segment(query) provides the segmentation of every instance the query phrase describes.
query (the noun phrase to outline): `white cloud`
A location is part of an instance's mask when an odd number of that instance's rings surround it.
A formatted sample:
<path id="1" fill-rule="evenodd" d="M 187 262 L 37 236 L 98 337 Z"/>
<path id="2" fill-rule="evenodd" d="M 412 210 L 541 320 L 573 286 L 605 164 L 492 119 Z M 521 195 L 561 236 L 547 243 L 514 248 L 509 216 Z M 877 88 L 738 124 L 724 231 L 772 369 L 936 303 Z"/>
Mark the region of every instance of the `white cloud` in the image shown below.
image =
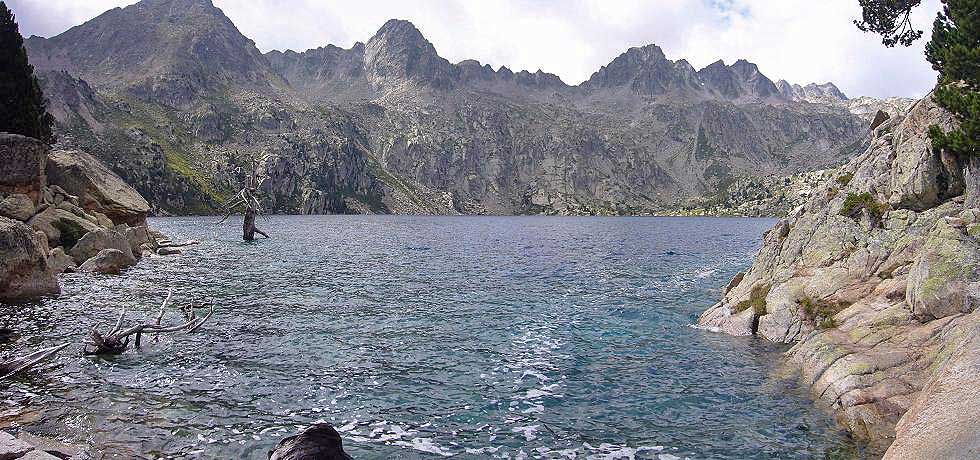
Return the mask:
<path id="1" fill-rule="evenodd" d="M 833 81 L 851 96 L 923 95 L 935 82 L 935 75 L 922 56 L 925 38 L 910 48 L 886 49 L 877 37 L 860 32 L 850 22 L 861 13 L 855 0 L 658 0 L 357 0 L 213 0 L 261 50 L 286 49 L 303 50 L 328 44 L 348 47 L 357 41 L 366 41 L 389 18 L 408 19 L 417 25 L 443 56 L 455 62 L 470 58 L 493 65 L 533 71 L 540 69 L 558 74 L 568 83 L 577 84 L 631 46 L 656 43 L 673 59 L 685 58 L 698 68 L 720 58 L 730 63 L 741 57 L 756 63 L 771 78 L 801 83 Z M 130 5 L 135 0 L 8 0 L 25 34 L 54 35 L 91 18 L 112 7 Z M 915 11 L 915 24 L 927 31 L 938 8 L 938 0 L 927 0 Z"/>

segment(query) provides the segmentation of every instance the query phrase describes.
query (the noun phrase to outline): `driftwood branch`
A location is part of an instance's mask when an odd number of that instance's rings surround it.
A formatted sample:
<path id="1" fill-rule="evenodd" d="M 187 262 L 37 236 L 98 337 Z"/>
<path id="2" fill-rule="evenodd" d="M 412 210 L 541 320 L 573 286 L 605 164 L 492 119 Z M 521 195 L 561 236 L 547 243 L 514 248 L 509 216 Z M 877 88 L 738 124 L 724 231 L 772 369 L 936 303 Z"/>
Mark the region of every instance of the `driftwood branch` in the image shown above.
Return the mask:
<path id="1" fill-rule="evenodd" d="M 62 349 L 66 348 L 69 344 L 63 344 L 57 346 L 46 348 L 12 360 L 0 363 L 0 382 L 19 373 L 25 371 L 44 360 L 52 356 Z"/>
<path id="2" fill-rule="evenodd" d="M 122 310 L 114 327 L 107 333 L 103 334 L 96 326 L 90 330 L 89 342 L 84 345 L 84 353 L 88 355 L 122 354 L 127 348 L 130 342 L 130 338 L 135 336 L 135 348 L 141 348 L 141 341 L 143 333 L 151 333 L 155 334 L 184 331 L 189 333 L 197 330 L 213 315 L 214 309 L 212 305 L 208 314 L 201 319 L 192 314 L 184 323 L 170 326 L 161 325 L 165 311 L 171 300 L 172 291 L 170 291 L 160 310 L 154 322 L 141 324 L 124 329 L 122 327 L 126 311 Z"/>

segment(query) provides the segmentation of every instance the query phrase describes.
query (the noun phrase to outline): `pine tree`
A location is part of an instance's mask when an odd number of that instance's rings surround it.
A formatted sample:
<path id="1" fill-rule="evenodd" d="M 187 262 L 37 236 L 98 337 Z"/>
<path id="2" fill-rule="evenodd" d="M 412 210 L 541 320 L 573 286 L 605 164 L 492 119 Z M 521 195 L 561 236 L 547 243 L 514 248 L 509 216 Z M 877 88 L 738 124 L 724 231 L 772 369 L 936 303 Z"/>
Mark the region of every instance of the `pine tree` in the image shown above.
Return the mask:
<path id="1" fill-rule="evenodd" d="M 4 2 L 0 0 L 0 132 L 14 133 L 36 138 L 48 143 L 54 143 L 54 138 L 51 128 L 53 117 L 47 113 L 45 100 L 33 68 L 29 63 L 23 40 L 13 15 Z"/>
<path id="2" fill-rule="evenodd" d="M 936 126 L 931 127 L 929 133 L 935 148 L 944 148 L 961 155 L 980 155 L 980 0 L 943 0 L 943 10 L 934 22 L 933 35 L 926 48 L 927 59 L 940 74 L 938 85 L 933 96 L 938 104 L 955 115 L 960 122 L 959 128 L 947 133 Z"/>
<path id="3" fill-rule="evenodd" d="M 940 75 L 933 97 L 937 104 L 952 113 L 960 123 L 959 128 L 946 132 L 937 126 L 932 126 L 929 131 L 933 146 L 938 149 L 945 149 L 961 156 L 980 156 L 980 0 L 942 0 L 943 8 L 934 23 L 932 38 L 926 47 L 926 58 Z M 920 4 L 922 0 L 857 0 L 863 10 L 862 20 L 854 23 L 862 30 L 882 35 L 884 45 L 889 46 L 900 44 L 907 46 L 921 36 L 921 32 L 914 29 L 909 18 L 912 9 Z"/>

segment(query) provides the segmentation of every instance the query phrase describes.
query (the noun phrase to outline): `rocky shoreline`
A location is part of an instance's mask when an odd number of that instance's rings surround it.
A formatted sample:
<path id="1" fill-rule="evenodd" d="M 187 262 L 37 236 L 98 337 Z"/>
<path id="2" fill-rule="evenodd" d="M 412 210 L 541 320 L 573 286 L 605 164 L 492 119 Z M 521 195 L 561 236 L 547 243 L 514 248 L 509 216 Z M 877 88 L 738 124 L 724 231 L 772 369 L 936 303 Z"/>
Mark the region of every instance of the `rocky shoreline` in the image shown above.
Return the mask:
<path id="1" fill-rule="evenodd" d="M 92 156 L 80 151 L 50 150 L 42 141 L 18 135 L 0 133 L 0 163 L 3 169 L 0 180 L 0 299 L 8 300 L 59 294 L 56 275 L 63 272 L 80 271 L 114 274 L 137 263 L 143 255 L 158 254 L 165 237 L 147 226 L 146 217 L 150 210 L 149 204 L 131 187 Z"/>
<path id="2" fill-rule="evenodd" d="M 927 134 L 928 126 L 953 127 L 954 119 L 927 97 L 911 108 L 909 114 L 880 120 L 873 128 L 870 149 L 840 169 L 838 176 L 819 187 L 808 201 L 769 231 L 753 266 L 730 282 L 721 301 L 705 312 L 698 321 L 699 327 L 735 335 L 755 335 L 774 342 L 796 343 L 785 355 L 788 368 L 797 374 L 819 404 L 830 409 L 841 424 L 858 437 L 888 448 L 885 459 L 976 458 L 980 455 L 980 420 L 974 415 L 980 396 L 975 382 L 980 370 L 980 202 L 980 157 L 960 158 L 933 150 Z"/>

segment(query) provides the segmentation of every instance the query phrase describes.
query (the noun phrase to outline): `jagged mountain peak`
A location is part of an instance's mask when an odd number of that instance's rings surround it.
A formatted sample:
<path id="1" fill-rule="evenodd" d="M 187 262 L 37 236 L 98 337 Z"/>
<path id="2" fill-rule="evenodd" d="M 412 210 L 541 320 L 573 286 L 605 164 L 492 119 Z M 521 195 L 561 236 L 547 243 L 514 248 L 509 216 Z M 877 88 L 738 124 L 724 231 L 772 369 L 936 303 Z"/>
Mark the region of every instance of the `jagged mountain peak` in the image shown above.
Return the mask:
<path id="1" fill-rule="evenodd" d="M 836 103 L 849 101 L 849 99 L 836 85 L 830 82 L 820 84 L 814 83 L 810 83 L 805 86 L 790 83 L 785 80 L 780 80 L 777 84 L 778 90 L 782 97 L 788 100 L 800 102 L 823 103 Z"/>
<path id="2" fill-rule="evenodd" d="M 438 55 L 434 47 L 410 21 L 393 19 L 386 22 L 364 47 L 364 63 L 367 76 L 373 86 L 377 88 L 392 87 L 407 82 L 413 82 L 424 86 L 445 89 L 455 86 L 459 71 L 457 67 Z"/>
<path id="3" fill-rule="evenodd" d="M 253 41 L 242 35 L 233 22 L 208 0 L 144 0 L 126 7 L 113 9 L 50 39 L 35 37 L 26 42 L 32 63 L 41 70 L 66 70 L 96 86 L 128 89 L 138 97 L 180 105 L 188 102 L 208 87 L 213 88 L 230 85 L 256 85 L 268 87 L 276 77 Z"/>

